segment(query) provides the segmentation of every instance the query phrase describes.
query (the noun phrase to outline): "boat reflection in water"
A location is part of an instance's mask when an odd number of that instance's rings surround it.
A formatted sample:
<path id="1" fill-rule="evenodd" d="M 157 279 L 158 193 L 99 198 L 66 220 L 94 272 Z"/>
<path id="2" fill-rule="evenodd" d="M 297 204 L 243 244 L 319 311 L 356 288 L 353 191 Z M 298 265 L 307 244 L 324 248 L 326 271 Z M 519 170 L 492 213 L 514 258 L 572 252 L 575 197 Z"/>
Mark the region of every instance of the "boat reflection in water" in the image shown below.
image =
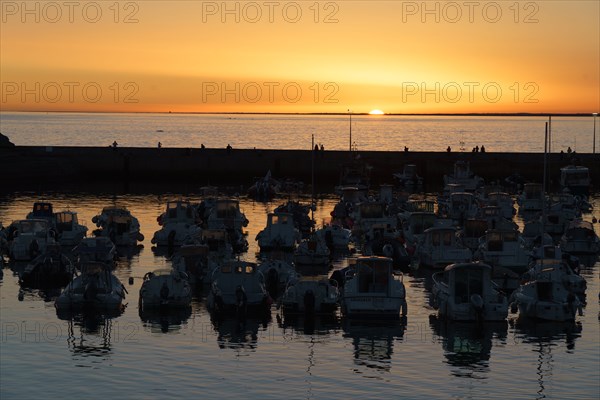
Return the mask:
<path id="1" fill-rule="evenodd" d="M 354 365 L 386 372 L 390 372 L 391 368 L 391 361 L 393 352 L 394 340 L 403 338 L 406 328 L 406 318 L 401 318 L 398 320 L 379 320 L 373 321 L 355 320 L 345 319 L 342 324 L 344 338 L 352 340 L 354 351 Z M 366 372 L 364 371 L 354 370 L 358 373 Z"/>
<path id="2" fill-rule="evenodd" d="M 133 336 L 136 332 L 136 327 L 132 325 L 127 329 L 113 320 L 122 314 L 122 311 L 115 311 L 107 313 L 91 312 L 80 312 L 62 311 L 57 309 L 57 315 L 59 319 L 68 321 L 68 334 L 67 341 L 69 349 L 73 352 L 73 357 L 96 357 L 104 359 L 108 357 L 112 350 L 112 340 L 125 342 L 129 339 L 133 339 Z"/>
<path id="3" fill-rule="evenodd" d="M 259 330 L 266 330 L 271 320 L 270 316 L 263 318 L 238 318 L 234 316 L 224 316 L 211 318 L 212 325 L 217 335 L 217 342 L 220 349 L 248 350 L 252 352 L 256 351 L 258 338 L 258 334 Z"/>
<path id="4" fill-rule="evenodd" d="M 556 379 L 553 375 L 554 364 L 557 360 L 556 354 L 552 354 L 553 349 L 560 352 L 560 348 L 556 348 L 558 343 L 564 341 L 568 353 L 572 353 L 575 348 L 575 341 L 582 336 L 582 326 L 581 322 L 569 321 L 564 322 L 548 321 L 540 321 L 520 318 L 511 321 L 511 327 L 514 327 L 516 331 L 516 337 L 526 343 L 530 343 L 534 351 L 538 353 L 538 362 L 536 368 L 537 379 L 539 387 L 537 394 L 537 398 L 545 398 L 546 385 L 551 386 L 552 381 Z M 558 365 L 558 370 L 563 369 Z"/>
<path id="5" fill-rule="evenodd" d="M 192 312 L 192 306 L 186 307 L 160 307 L 148 308 L 140 307 L 138 309 L 140 318 L 144 323 L 144 327 L 150 330 L 150 332 L 155 333 L 159 332 L 166 333 L 172 332 L 180 330 L 182 325 L 186 323 Z"/>
<path id="6" fill-rule="evenodd" d="M 276 315 L 277 325 L 283 330 L 284 336 L 288 330 L 301 334 L 308 335 L 328 335 L 337 332 L 341 327 L 341 321 L 338 315 L 333 314 L 329 315 L 327 314 L 307 316 L 302 314 L 294 314 L 282 313 Z"/>
<path id="7" fill-rule="evenodd" d="M 479 323 L 465 322 L 452 322 L 433 315 L 430 318 L 430 326 L 434 334 L 443 338 L 444 355 L 448 364 L 458 368 L 452 371 L 452 375 L 459 377 L 476 378 L 485 378 L 484 374 L 489 372 L 488 360 L 489 362 L 492 346 L 492 339 L 497 338 L 501 340 L 505 340 L 507 336 L 508 325 L 506 321 L 499 321 Z"/>

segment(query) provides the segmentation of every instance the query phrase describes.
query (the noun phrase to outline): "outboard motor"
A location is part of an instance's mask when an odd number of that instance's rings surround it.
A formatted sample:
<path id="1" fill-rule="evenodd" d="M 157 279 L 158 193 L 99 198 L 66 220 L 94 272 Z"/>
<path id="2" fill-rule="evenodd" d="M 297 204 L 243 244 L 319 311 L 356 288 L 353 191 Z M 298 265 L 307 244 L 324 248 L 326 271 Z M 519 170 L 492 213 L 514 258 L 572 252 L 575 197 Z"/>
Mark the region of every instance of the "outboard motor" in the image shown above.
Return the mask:
<path id="1" fill-rule="evenodd" d="M 475 311 L 479 321 L 483 315 L 484 307 L 484 302 L 482 298 L 479 294 L 474 294 L 470 296 L 470 301 Z"/>
<path id="2" fill-rule="evenodd" d="M 84 294 L 83 297 L 85 302 L 91 302 L 95 301 L 98 294 L 98 289 L 95 280 L 90 280 L 86 285 L 84 290 Z"/>
<path id="3" fill-rule="evenodd" d="M 308 289 L 305 293 L 303 299 L 304 306 L 304 310 L 306 315 L 313 315 L 315 311 L 315 305 L 316 301 L 315 296 L 312 290 Z"/>

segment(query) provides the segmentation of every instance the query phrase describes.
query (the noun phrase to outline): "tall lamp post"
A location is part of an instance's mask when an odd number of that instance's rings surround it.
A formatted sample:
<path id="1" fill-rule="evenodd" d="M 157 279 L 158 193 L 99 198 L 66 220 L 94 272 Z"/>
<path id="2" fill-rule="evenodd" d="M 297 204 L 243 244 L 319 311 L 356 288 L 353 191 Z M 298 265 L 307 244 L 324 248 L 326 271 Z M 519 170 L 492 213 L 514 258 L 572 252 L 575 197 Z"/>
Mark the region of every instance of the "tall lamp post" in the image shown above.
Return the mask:
<path id="1" fill-rule="evenodd" d="M 596 116 L 599 114 L 597 113 L 593 113 L 593 154 L 595 154 L 596 138 Z"/>

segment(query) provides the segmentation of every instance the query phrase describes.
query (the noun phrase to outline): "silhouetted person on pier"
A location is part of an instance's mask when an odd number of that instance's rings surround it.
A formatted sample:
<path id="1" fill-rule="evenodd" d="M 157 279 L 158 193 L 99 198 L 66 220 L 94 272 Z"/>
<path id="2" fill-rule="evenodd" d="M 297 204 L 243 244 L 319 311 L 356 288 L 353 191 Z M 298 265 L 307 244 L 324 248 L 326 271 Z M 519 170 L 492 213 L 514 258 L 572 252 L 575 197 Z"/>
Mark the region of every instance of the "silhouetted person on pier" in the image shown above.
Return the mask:
<path id="1" fill-rule="evenodd" d="M 232 149 L 232 147 L 229 143 L 226 148 L 228 154 L 229 153 L 230 153 Z"/>
<path id="2" fill-rule="evenodd" d="M 162 148 L 162 143 L 159 141 L 157 146 L 159 149 Z"/>
<path id="3" fill-rule="evenodd" d="M 323 153 L 324 149 L 324 145 L 322 143 L 320 146 L 320 149 Z"/>
<path id="4" fill-rule="evenodd" d="M 570 145 L 567 150 L 567 153 L 570 153 L 568 154 L 572 153 L 572 148 L 571 150 Z"/>
<path id="5" fill-rule="evenodd" d="M 483 144 L 481 147 L 481 152 L 484 153 L 485 152 L 485 148 Z"/>
<path id="6" fill-rule="evenodd" d="M 201 149 L 205 149 L 205 146 L 202 142 L 201 147 Z"/>
<path id="7" fill-rule="evenodd" d="M 447 152 L 451 152 L 451 148 L 449 145 L 446 150 Z"/>
<path id="8" fill-rule="evenodd" d="M 116 150 L 118 145 L 118 144 L 115 140 L 112 145 L 113 150 Z"/>
<path id="9" fill-rule="evenodd" d="M 406 146 L 404 146 L 404 152 L 408 152 L 409 150 L 410 149 Z"/>
<path id="10" fill-rule="evenodd" d="M 315 144 L 314 151 L 317 152 L 319 151 L 319 147 L 318 144 Z"/>

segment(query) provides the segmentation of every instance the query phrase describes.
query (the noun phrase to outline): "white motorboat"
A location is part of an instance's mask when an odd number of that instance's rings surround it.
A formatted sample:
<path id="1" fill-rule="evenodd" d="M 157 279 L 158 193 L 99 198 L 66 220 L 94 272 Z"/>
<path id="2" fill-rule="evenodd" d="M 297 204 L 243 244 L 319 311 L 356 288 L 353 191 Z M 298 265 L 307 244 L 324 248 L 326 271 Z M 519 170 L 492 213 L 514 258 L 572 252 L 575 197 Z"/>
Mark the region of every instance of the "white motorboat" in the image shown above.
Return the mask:
<path id="1" fill-rule="evenodd" d="M 241 252 L 247 250 L 248 243 L 244 236 L 243 228 L 247 226 L 249 222 L 244 213 L 240 212 L 239 201 L 234 199 L 217 199 L 211 209 L 207 219 L 207 225 L 209 229 L 225 229 L 229 235 L 229 239 L 235 251 Z"/>
<path id="2" fill-rule="evenodd" d="M 56 243 L 51 233 L 48 221 L 44 219 L 27 219 L 14 221 L 9 228 L 9 255 L 13 260 L 22 261 L 27 261 L 32 260 L 40 254 L 44 254 L 47 244 Z"/>
<path id="3" fill-rule="evenodd" d="M 428 229 L 436 225 L 437 217 L 433 212 L 412 212 L 404 216 L 402 224 L 403 234 L 407 243 L 414 247 L 423 240 L 424 232 Z"/>
<path id="4" fill-rule="evenodd" d="M 454 169 L 452 174 L 448 175 L 444 175 L 444 185 L 453 184 L 457 184 L 464 185 L 465 190 L 471 192 L 475 191 L 484 184 L 484 180 L 480 177 L 475 175 L 470 169 L 469 162 L 459 160 L 454 163 Z"/>
<path id="5" fill-rule="evenodd" d="M 591 222 L 580 220 L 574 220 L 569 225 L 560 241 L 561 248 L 564 252 L 576 254 L 596 254 L 600 253 L 600 240 L 596 234 L 593 226 Z"/>
<path id="6" fill-rule="evenodd" d="M 199 218 L 196 208 L 191 205 L 189 201 L 183 201 L 171 201 L 167 202 L 166 211 L 158 217 L 158 221 L 162 228 L 155 232 L 151 242 L 158 246 L 180 246 L 200 234 L 201 228 L 197 225 Z"/>
<path id="7" fill-rule="evenodd" d="M 78 264 L 82 264 L 88 262 L 98 262 L 114 265 L 114 261 L 116 253 L 116 248 L 113 242 L 108 237 L 87 237 L 82 240 L 73 250 L 74 255 L 77 257 Z"/>
<path id="8" fill-rule="evenodd" d="M 492 206 L 496 206 L 500 208 L 501 213 L 502 217 L 511 220 L 516 213 L 516 210 L 514 206 L 514 201 L 512 197 L 508 193 L 502 192 L 492 192 L 487 195 L 487 197 L 485 201 L 487 205 Z"/>
<path id="9" fill-rule="evenodd" d="M 83 309 L 88 308 L 96 310 L 116 311 L 122 309 L 122 302 L 125 297 L 126 289 L 115 275 L 112 274 L 110 266 L 104 263 L 92 262 L 87 262 L 80 265 L 81 273 L 70 282 L 55 302 L 57 309 Z"/>
<path id="10" fill-rule="evenodd" d="M 393 177 L 397 179 L 400 185 L 407 187 L 415 187 L 422 186 L 423 182 L 423 178 L 417 174 L 417 166 L 413 164 L 406 164 L 404 167 L 402 172 L 393 174 Z"/>
<path id="11" fill-rule="evenodd" d="M 526 183 L 523 190 L 522 194 L 518 197 L 517 202 L 519 205 L 519 213 L 525 213 L 542 211 L 545 202 L 545 194 L 542 189 L 542 184 L 536 183 Z"/>
<path id="12" fill-rule="evenodd" d="M 531 253 L 525 246 L 524 242 L 520 238 L 520 233 L 516 230 L 507 230 L 493 229 L 487 231 L 481 242 L 479 248 L 475 254 L 475 258 L 480 260 L 494 267 L 502 267 L 518 273 L 524 272 L 528 267 Z"/>
<path id="13" fill-rule="evenodd" d="M 143 241 L 144 237 L 140 232 L 140 225 L 138 219 L 133 216 L 130 211 L 122 207 L 115 207 L 111 206 L 103 208 L 102 213 L 92 218 L 92 222 L 94 222 L 99 229 L 94 231 L 94 235 L 108 237 L 116 246 L 135 246 L 138 241 Z"/>
<path id="14" fill-rule="evenodd" d="M 44 253 L 38 256 L 28 264 L 21 275 L 19 280 L 22 285 L 30 287 L 49 287 L 64 286 L 70 282 L 73 277 L 74 271 L 74 267 L 70 259 L 62 253 L 60 245 L 56 243 L 52 244 L 48 244 Z"/>
<path id="15" fill-rule="evenodd" d="M 463 244 L 472 251 L 476 251 L 479 247 L 480 243 L 480 240 L 485 234 L 488 229 L 488 224 L 486 220 L 480 219 L 468 219 L 464 221 L 463 228 L 459 230 L 458 234 Z"/>
<path id="16" fill-rule="evenodd" d="M 80 224 L 78 220 L 78 216 L 77 212 L 69 211 L 62 211 L 55 213 L 55 223 L 54 227 L 58 235 L 57 238 L 61 245 L 74 246 L 81 242 L 82 239 L 86 236 L 88 229 L 85 225 Z"/>
<path id="17" fill-rule="evenodd" d="M 259 271 L 265 279 L 265 286 L 270 296 L 274 299 L 278 297 L 285 289 L 289 283 L 298 279 L 299 275 L 296 271 L 293 264 L 289 263 L 284 260 L 278 259 L 269 259 L 261 262 L 257 267 Z"/>
<path id="18" fill-rule="evenodd" d="M 539 258 L 534 261 L 533 264 L 529 270 L 523 274 L 522 279 L 526 282 L 533 280 L 545 270 L 557 268 L 562 274 L 562 282 L 568 291 L 575 294 L 582 302 L 585 298 L 585 294 L 587 286 L 586 280 L 576 271 L 569 264 L 568 259 L 562 259 L 562 255 L 559 248 L 554 247 L 554 254 L 550 250 L 549 245 L 545 249 L 543 256 L 550 255 L 554 255 L 553 258 Z"/>
<path id="19" fill-rule="evenodd" d="M 340 296 L 336 281 L 332 281 L 318 276 L 307 276 L 294 281 L 290 281 L 281 299 L 281 305 L 283 313 L 299 313 L 307 315 L 322 314 L 330 314 L 335 312 L 338 307 Z"/>
<path id="20" fill-rule="evenodd" d="M 567 189 L 573 194 L 586 196 L 588 195 L 591 181 L 588 168 L 584 166 L 578 166 L 570 165 L 560 169 L 561 173 L 560 178 L 560 184 L 563 189 Z"/>
<path id="21" fill-rule="evenodd" d="M 508 315 L 508 301 L 506 296 L 498 290 L 492 279 L 492 268 L 486 264 L 475 262 L 448 265 L 444 270 L 433 274 L 433 305 L 438 311 L 440 315 L 454 321 L 504 321 Z"/>
<path id="22" fill-rule="evenodd" d="M 140 308 L 155 307 L 186 307 L 190 305 L 192 298 L 192 290 L 186 273 L 170 268 L 172 269 L 158 269 L 154 271 L 146 273 L 140 291 Z"/>
<path id="23" fill-rule="evenodd" d="M 221 265 L 213 272 L 211 288 L 207 298 L 207 306 L 210 311 L 217 313 L 225 313 L 229 311 L 233 311 L 239 316 L 244 316 L 249 311 L 254 310 L 264 313 L 269 312 L 272 301 L 265 287 L 264 275 L 258 270 L 256 264 L 238 260 L 226 262 Z"/>
<path id="24" fill-rule="evenodd" d="M 511 296 L 511 309 L 514 313 L 518 309 L 521 317 L 560 322 L 574 320 L 577 313 L 582 314 L 582 302 L 569 286 L 569 277 L 573 272 L 566 264 L 559 260 L 538 260 L 538 266 L 531 270 L 532 274 L 527 274 L 523 277 L 528 280 L 520 285 Z"/>
<path id="25" fill-rule="evenodd" d="M 265 228 L 258 233 L 255 240 L 257 240 L 261 251 L 281 250 L 288 251 L 293 251 L 300 238 L 300 235 L 297 229 L 295 228 L 292 215 L 288 213 L 269 213 L 267 217 L 267 224 Z"/>
<path id="26" fill-rule="evenodd" d="M 460 223 L 464 222 L 465 219 L 474 218 L 478 214 L 479 208 L 474 194 L 466 192 L 458 192 L 450 194 L 450 198 L 447 211 L 447 218 L 449 218 Z"/>
<path id="27" fill-rule="evenodd" d="M 351 231 L 340 226 L 341 225 L 328 224 L 319 229 L 315 230 L 315 235 L 325 242 L 330 251 L 343 251 L 348 250 L 349 245 L 351 237 Z"/>
<path id="28" fill-rule="evenodd" d="M 211 250 L 207 244 L 185 244 L 180 247 L 174 255 L 172 260 L 173 264 L 173 268 L 186 274 L 191 284 L 197 284 L 205 282 L 206 277 L 211 275 L 213 268 L 209 255 Z"/>
<path id="29" fill-rule="evenodd" d="M 472 261 L 472 252 L 461 243 L 455 227 L 434 227 L 427 229 L 424 233 L 424 239 L 417 247 L 416 251 L 420 264 L 427 267 L 438 268 L 444 268 L 448 265 L 456 263 L 463 263 Z"/>
<path id="30" fill-rule="evenodd" d="M 401 274 L 397 276 L 393 270 L 393 259 L 385 257 L 359 257 L 354 264 L 349 267 L 345 273 L 341 305 L 343 314 L 350 318 L 358 318 L 387 317 L 396 318 L 407 315 L 406 293 Z"/>
<path id="31" fill-rule="evenodd" d="M 305 265 L 317 265 L 321 266 L 330 264 L 330 251 L 325 242 L 318 235 L 313 234 L 307 239 L 302 240 L 294 252 L 294 260 L 296 264 Z"/>
<path id="32" fill-rule="evenodd" d="M 379 202 L 363 202 L 358 205 L 354 213 L 354 223 L 352 231 L 355 236 L 359 237 L 366 234 L 371 231 L 374 225 L 380 226 L 383 225 L 388 225 L 395 228 L 398 225 L 396 216 L 388 213 L 388 208 L 387 204 Z"/>

